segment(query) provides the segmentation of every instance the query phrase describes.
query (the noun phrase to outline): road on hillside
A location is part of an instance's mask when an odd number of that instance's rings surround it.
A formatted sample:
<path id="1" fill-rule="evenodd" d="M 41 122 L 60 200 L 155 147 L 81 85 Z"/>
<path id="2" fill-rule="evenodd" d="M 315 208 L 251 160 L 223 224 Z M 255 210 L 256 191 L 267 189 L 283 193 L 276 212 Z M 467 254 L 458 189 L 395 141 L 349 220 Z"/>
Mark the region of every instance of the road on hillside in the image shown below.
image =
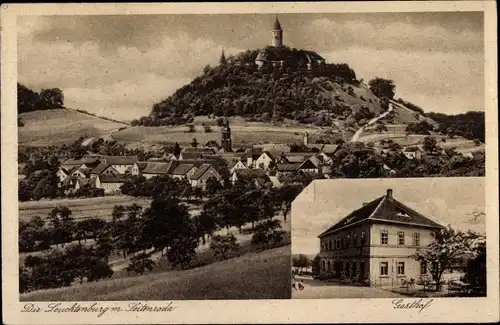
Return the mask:
<path id="1" fill-rule="evenodd" d="M 358 129 L 351 139 L 350 142 L 357 142 L 360 136 L 367 126 L 369 126 L 375 123 L 379 120 L 383 118 L 391 112 L 392 112 L 394 108 L 392 103 L 389 103 L 389 107 L 388 110 L 378 116 L 373 118 L 366 124 Z"/>

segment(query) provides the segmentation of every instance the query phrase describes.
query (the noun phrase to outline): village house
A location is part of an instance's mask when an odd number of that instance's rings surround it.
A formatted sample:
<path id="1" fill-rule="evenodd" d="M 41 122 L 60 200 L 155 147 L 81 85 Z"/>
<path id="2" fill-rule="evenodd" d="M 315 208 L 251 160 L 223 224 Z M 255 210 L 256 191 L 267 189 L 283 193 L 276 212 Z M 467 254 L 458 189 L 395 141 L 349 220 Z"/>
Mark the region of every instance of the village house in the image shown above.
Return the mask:
<path id="1" fill-rule="evenodd" d="M 168 174 L 174 167 L 175 169 L 174 161 L 166 161 L 168 162 L 160 161 L 148 161 L 141 173 L 146 179 L 150 179 L 156 176 L 163 176 Z"/>
<path id="2" fill-rule="evenodd" d="M 240 160 L 236 161 L 234 161 L 228 164 L 229 172 L 231 174 L 237 169 L 247 169 L 247 166 Z"/>
<path id="3" fill-rule="evenodd" d="M 288 164 L 284 163 L 286 164 L 277 164 L 276 169 L 276 176 L 281 177 L 281 176 L 297 174 L 300 166 L 302 165 L 300 164 Z"/>
<path id="4" fill-rule="evenodd" d="M 263 151 L 262 148 L 257 148 L 251 147 L 253 148 L 246 149 L 245 154 L 246 160 L 246 164 L 247 168 L 254 168 L 256 167 L 255 162 L 261 155 Z"/>
<path id="5" fill-rule="evenodd" d="M 76 167 L 79 167 L 83 169 L 92 169 L 96 167 L 100 164 L 100 158 L 95 156 L 85 156 L 78 159 L 68 159 L 61 163 L 61 167 L 67 170 L 71 170 Z"/>
<path id="6" fill-rule="evenodd" d="M 100 161 L 104 164 L 112 166 L 118 173 L 124 175 L 122 174 L 130 173 L 133 166 L 138 160 L 137 156 L 102 156 Z"/>
<path id="7" fill-rule="evenodd" d="M 216 149 L 209 147 L 186 147 L 182 149 L 180 154 L 178 160 L 193 160 L 200 159 L 212 156 L 216 153 Z"/>
<path id="8" fill-rule="evenodd" d="M 136 162 L 132 167 L 131 174 L 135 176 L 140 176 L 142 173 L 147 164 L 147 162 Z"/>
<path id="9" fill-rule="evenodd" d="M 261 187 L 268 186 L 272 186 L 271 180 L 264 170 L 260 169 L 235 169 L 231 176 L 231 181 L 234 185 L 237 181 L 248 180 L 253 180 L 256 186 Z"/>
<path id="10" fill-rule="evenodd" d="M 105 194 L 109 194 L 116 193 L 120 192 L 120 187 L 130 178 L 126 175 L 118 174 L 114 175 L 98 175 L 95 179 L 95 187 L 97 188 L 101 188 L 103 189 Z"/>
<path id="11" fill-rule="evenodd" d="M 192 163 L 182 164 L 184 163 L 179 163 L 171 172 L 170 174 L 172 178 L 177 179 L 190 179 L 191 176 L 196 172 L 198 168 Z"/>
<path id="12" fill-rule="evenodd" d="M 422 157 L 422 153 L 421 149 L 417 146 L 408 146 L 410 147 L 405 147 L 402 152 L 406 157 L 406 158 L 411 160 L 414 159 L 421 159 Z"/>
<path id="13" fill-rule="evenodd" d="M 272 163 L 275 163 L 276 159 L 280 156 L 276 156 L 267 151 L 264 151 L 257 159 L 254 163 L 254 168 L 262 169 L 265 170 L 269 169 L 269 165 Z"/>
<path id="14" fill-rule="evenodd" d="M 75 167 L 71 172 L 71 176 L 78 178 L 86 178 L 90 175 L 89 174 L 88 170 L 81 167 Z"/>
<path id="15" fill-rule="evenodd" d="M 320 272 L 339 278 L 345 277 L 362 281 L 369 279 L 372 285 L 381 286 L 392 286 L 401 284 L 403 280 L 418 279 L 428 274 L 428 268 L 426 264 L 417 261 L 411 257 L 418 249 L 428 246 L 433 240 L 432 233 L 441 230 L 442 226 L 405 205 L 394 198 L 392 189 L 388 189 L 385 195 L 363 205 L 319 235 L 320 243 Z"/>
<path id="16" fill-rule="evenodd" d="M 196 171 L 189 179 L 190 183 L 192 187 L 201 187 L 204 191 L 205 189 L 207 180 L 212 177 L 218 180 L 219 181 L 221 180 L 221 176 L 214 166 L 212 164 L 204 163 L 199 167 Z"/>
<path id="17" fill-rule="evenodd" d="M 253 145 L 253 148 L 263 150 L 261 151 L 276 152 L 280 152 L 284 153 L 287 152 L 291 152 L 291 148 L 290 145 L 281 143 L 269 143 L 265 144 L 257 144 Z"/>
<path id="18" fill-rule="evenodd" d="M 112 175 L 119 174 L 119 172 L 111 165 L 103 163 L 102 163 L 99 165 L 90 172 L 90 178 L 96 179 L 95 178 L 99 175 Z"/>
<path id="19" fill-rule="evenodd" d="M 70 171 L 62 167 L 59 167 L 57 172 L 56 173 L 57 176 L 59 180 L 59 183 L 61 183 L 65 181 L 66 178 L 70 176 Z"/>

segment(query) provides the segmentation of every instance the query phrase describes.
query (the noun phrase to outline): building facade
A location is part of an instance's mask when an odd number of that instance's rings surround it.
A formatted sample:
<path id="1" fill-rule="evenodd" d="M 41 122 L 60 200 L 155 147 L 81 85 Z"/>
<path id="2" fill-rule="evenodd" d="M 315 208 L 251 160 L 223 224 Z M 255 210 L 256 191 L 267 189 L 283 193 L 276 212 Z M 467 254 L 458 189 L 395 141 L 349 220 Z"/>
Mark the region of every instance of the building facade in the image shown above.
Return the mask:
<path id="1" fill-rule="evenodd" d="M 441 230 L 442 226 L 410 208 L 393 198 L 392 189 L 388 189 L 386 195 L 364 205 L 347 216 L 318 236 L 320 240 L 320 273 L 336 278 L 348 278 L 362 282 L 369 280 L 370 284 L 377 286 L 392 286 L 400 284 L 402 280 L 419 279 L 423 276 L 428 276 L 428 266 L 415 260 L 411 257 L 418 249 L 428 246 L 433 240 L 433 232 Z"/>

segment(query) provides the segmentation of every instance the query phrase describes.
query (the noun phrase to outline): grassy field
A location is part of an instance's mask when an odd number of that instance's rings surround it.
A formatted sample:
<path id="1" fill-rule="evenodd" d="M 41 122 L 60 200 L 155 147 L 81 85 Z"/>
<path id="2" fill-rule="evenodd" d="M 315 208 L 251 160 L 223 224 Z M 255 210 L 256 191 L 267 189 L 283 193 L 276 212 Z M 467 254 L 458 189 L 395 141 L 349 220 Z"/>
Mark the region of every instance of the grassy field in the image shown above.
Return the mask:
<path id="1" fill-rule="evenodd" d="M 194 137 L 202 146 L 212 139 L 220 143 L 220 128 L 216 126 L 212 126 L 212 132 L 206 133 L 201 125 L 195 125 L 196 132 L 192 133 L 186 132 L 188 128 L 184 126 L 168 127 L 129 127 L 118 132 L 113 132 L 112 137 L 118 141 L 126 143 L 142 142 L 149 143 L 173 143 L 177 142 L 181 145 L 189 145 Z M 248 123 L 242 122 L 240 123 L 231 124 L 233 146 L 240 147 L 246 147 L 258 143 L 295 143 L 303 141 L 303 136 L 306 131 L 313 137 L 318 133 L 322 132 L 322 128 L 295 125 L 283 126 L 275 126 L 263 123 Z"/>
<path id="2" fill-rule="evenodd" d="M 68 144 L 73 142 L 82 136 L 88 137 L 103 136 L 116 131 L 125 125 L 85 114 L 69 109 L 58 109 L 53 110 L 36 111 L 18 114 L 26 126 L 18 128 L 19 144 L 23 145 L 40 146 Z"/>
<path id="3" fill-rule="evenodd" d="M 180 271 L 169 271 L 138 276 L 107 280 L 94 283 L 86 283 L 72 287 L 31 292 L 20 296 L 20 301 L 83 301 L 96 300 L 101 301 L 124 300 L 192 300 L 215 299 L 289 299 L 291 294 L 290 287 L 290 245 L 261 252 L 249 253 L 243 256 L 188 270 Z"/>
<path id="4" fill-rule="evenodd" d="M 46 217 L 51 210 L 58 206 L 66 206 L 72 211 L 72 215 L 75 219 L 95 217 L 110 220 L 112 211 L 115 205 L 130 205 L 134 203 L 138 204 L 142 206 L 148 205 L 151 200 L 126 196 L 105 196 L 101 197 L 80 199 L 62 199 L 19 202 L 19 220 L 28 220 L 34 216 Z"/>

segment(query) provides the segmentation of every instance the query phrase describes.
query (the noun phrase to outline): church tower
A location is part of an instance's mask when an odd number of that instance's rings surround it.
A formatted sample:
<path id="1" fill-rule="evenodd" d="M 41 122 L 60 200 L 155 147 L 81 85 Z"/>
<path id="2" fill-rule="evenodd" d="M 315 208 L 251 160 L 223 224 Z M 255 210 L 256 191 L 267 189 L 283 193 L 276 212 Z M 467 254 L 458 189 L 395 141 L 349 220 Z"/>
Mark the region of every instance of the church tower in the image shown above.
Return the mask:
<path id="1" fill-rule="evenodd" d="M 229 120 L 226 118 L 223 125 L 222 130 L 221 146 L 224 151 L 227 152 L 232 152 L 232 148 L 231 131 L 229 124 Z"/>
<path id="2" fill-rule="evenodd" d="M 273 35 L 273 40 L 272 45 L 275 47 L 279 47 L 283 46 L 283 31 L 281 27 L 280 23 L 277 16 L 276 17 L 272 33 Z"/>

